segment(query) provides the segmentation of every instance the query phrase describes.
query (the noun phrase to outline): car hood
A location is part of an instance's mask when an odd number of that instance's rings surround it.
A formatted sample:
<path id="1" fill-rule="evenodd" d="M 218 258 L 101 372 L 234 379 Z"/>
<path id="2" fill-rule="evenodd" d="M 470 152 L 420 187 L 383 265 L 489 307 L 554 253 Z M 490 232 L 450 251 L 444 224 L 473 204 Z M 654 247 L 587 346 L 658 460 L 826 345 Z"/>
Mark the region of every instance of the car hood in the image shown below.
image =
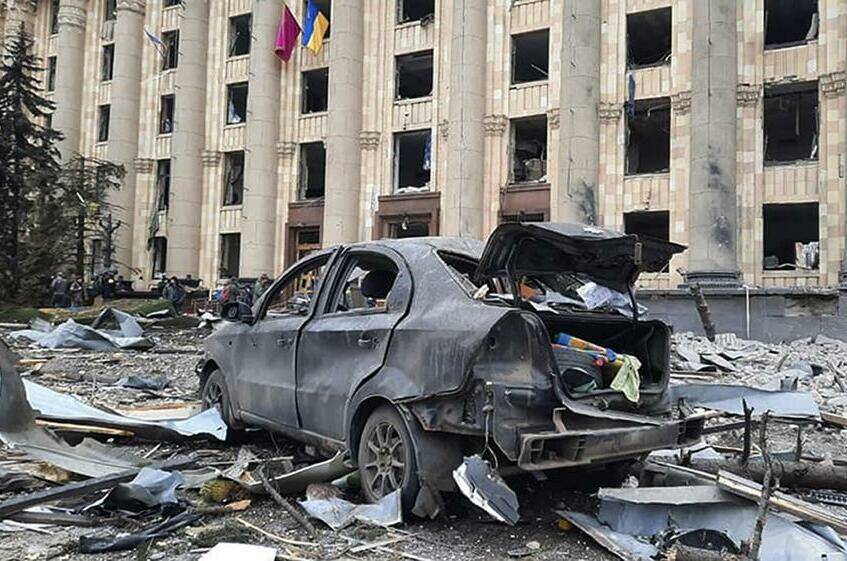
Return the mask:
<path id="1" fill-rule="evenodd" d="M 624 234 L 588 225 L 565 223 L 507 223 L 496 228 L 487 241 L 477 271 L 477 278 L 482 279 L 505 275 L 518 277 L 522 274 L 546 274 L 567 272 L 582 273 L 598 283 L 625 293 L 642 271 L 653 272 L 662 270 L 670 257 L 685 250 L 685 246 L 649 237 Z"/>

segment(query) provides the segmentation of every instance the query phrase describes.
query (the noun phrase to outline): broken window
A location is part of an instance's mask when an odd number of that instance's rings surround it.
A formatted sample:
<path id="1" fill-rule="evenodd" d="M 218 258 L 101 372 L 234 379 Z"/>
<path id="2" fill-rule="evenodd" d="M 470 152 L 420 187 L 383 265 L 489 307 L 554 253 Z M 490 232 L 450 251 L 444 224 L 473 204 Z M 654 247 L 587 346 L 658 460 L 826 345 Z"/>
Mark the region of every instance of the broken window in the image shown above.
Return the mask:
<path id="1" fill-rule="evenodd" d="M 818 203 L 792 203 L 790 204 L 767 204 L 763 206 L 763 244 L 764 254 L 763 266 L 764 270 L 785 269 L 799 269 L 814 270 L 819 268 L 820 237 L 819 226 L 819 210 Z"/>
<path id="2" fill-rule="evenodd" d="M 819 28 L 818 0 L 765 0 L 765 49 L 778 48 L 801 44 L 817 39 Z"/>
<path id="3" fill-rule="evenodd" d="M 502 214 L 500 218 L 500 223 L 517 223 L 540 222 L 547 221 L 543 213 L 528 213 L 520 212 L 518 213 Z"/>
<path id="4" fill-rule="evenodd" d="M 425 97 L 432 95 L 433 79 L 433 51 L 396 56 L 395 77 L 396 86 L 395 99 L 409 99 Z"/>
<path id="5" fill-rule="evenodd" d="M 432 165 L 432 151 L 431 130 L 398 133 L 394 134 L 394 189 L 396 193 L 420 191 L 429 191 Z"/>
<path id="6" fill-rule="evenodd" d="M 113 76 L 114 62 L 114 44 L 103 45 L 101 59 L 100 80 L 104 82 L 112 80 Z"/>
<path id="7" fill-rule="evenodd" d="M 320 198 L 324 196 L 325 184 L 326 158 L 326 150 L 323 142 L 314 142 L 310 143 L 305 143 L 300 145 L 300 172 L 299 199 L 303 200 Z"/>
<path id="8" fill-rule="evenodd" d="M 669 63 L 671 56 L 672 44 L 671 7 L 660 9 L 627 14 L 627 67 L 631 69 L 662 65 Z"/>
<path id="9" fill-rule="evenodd" d="M 109 137 L 110 111 L 110 105 L 102 105 L 98 107 L 98 123 L 97 142 L 104 142 L 108 141 Z"/>
<path id="10" fill-rule="evenodd" d="M 104 5 L 104 21 L 112 21 L 116 20 L 117 14 L 117 0 L 105 0 Z"/>
<path id="11" fill-rule="evenodd" d="M 549 69 L 549 29 L 541 30 L 512 36 L 512 84 L 517 84 L 536 81 L 547 80 Z"/>
<path id="12" fill-rule="evenodd" d="M 179 40 L 179 30 L 174 30 L 172 31 L 163 32 L 161 39 L 164 46 L 163 48 L 161 70 L 166 70 L 175 69 L 178 64 Z"/>
<path id="13" fill-rule="evenodd" d="M 174 116 L 175 96 L 171 94 L 161 96 L 160 101 L 159 128 L 159 134 L 169 134 L 173 132 L 174 128 Z"/>
<path id="14" fill-rule="evenodd" d="M 398 275 L 397 266 L 388 258 L 378 254 L 367 253 L 350 256 L 344 266 L 344 282 L 338 285 L 331 299 L 330 313 L 341 312 L 364 311 L 372 312 L 387 311 L 388 298 Z"/>
<path id="15" fill-rule="evenodd" d="M 313 298 L 317 292 L 318 286 L 325 273 L 330 255 L 317 258 L 306 265 L 284 284 L 273 288 L 266 298 L 268 303 L 265 312 L 265 317 L 273 318 L 294 315 L 304 315 L 309 309 Z"/>
<path id="16" fill-rule="evenodd" d="M 670 215 L 669 211 L 637 211 L 624 214 L 624 231 L 628 234 L 632 234 L 640 236 L 645 236 L 666 241 L 670 241 Z"/>
<path id="17" fill-rule="evenodd" d="M 631 108 L 627 112 L 626 147 L 626 175 L 667 172 L 669 168 L 670 156 L 670 100 L 665 97 L 631 102 Z"/>
<path id="18" fill-rule="evenodd" d="M 320 231 L 320 227 L 297 228 L 295 236 L 295 260 L 299 260 L 316 251 L 321 250 Z"/>
<path id="19" fill-rule="evenodd" d="M 428 219 L 422 219 L 418 217 L 412 217 L 405 215 L 399 220 L 393 221 L 388 223 L 388 237 L 392 239 L 401 239 L 419 237 L 425 237 L 430 235 L 430 223 Z"/>
<path id="20" fill-rule="evenodd" d="M 322 68 L 316 70 L 308 71 L 302 73 L 302 105 L 301 110 L 302 114 L 306 114 L 326 111 L 328 106 L 328 80 L 329 68 Z"/>
<path id="21" fill-rule="evenodd" d="M 57 66 L 57 56 L 52 56 L 48 58 L 47 78 L 46 89 L 47 92 L 52 92 L 55 90 L 55 86 Z"/>
<path id="22" fill-rule="evenodd" d="M 52 0 L 51 5 L 51 10 L 50 14 L 51 18 L 50 23 L 50 34 L 57 34 L 59 31 L 59 21 L 58 17 L 59 13 L 59 0 Z"/>
<path id="23" fill-rule="evenodd" d="M 398 24 L 414 21 L 420 21 L 422 25 L 433 21 L 435 12 L 435 0 L 397 0 L 397 18 L 396 20 Z"/>
<path id="24" fill-rule="evenodd" d="M 818 133 L 819 127 L 817 82 L 767 87 L 764 98 L 764 163 L 777 163 L 801 160 L 817 160 L 818 150 Z"/>
<path id="25" fill-rule="evenodd" d="M 223 206 L 241 205 L 243 201 L 244 177 L 244 151 L 226 152 L 225 154 Z"/>
<path id="26" fill-rule="evenodd" d="M 312 3 L 317 7 L 318 11 L 324 15 L 331 24 L 332 19 L 331 16 L 331 0 L 312 0 Z M 303 0 L 303 7 L 302 14 L 307 14 L 307 8 L 308 0 Z M 330 25 L 324 36 L 324 40 L 329 39 L 332 26 Z"/>
<path id="27" fill-rule="evenodd" d="M 155 278 L 161 278 L 165 276 L 167 264 L 167 238 L 160 236 L 155 236 L 152 241 L 152 276 Z"/>
<path id="28" fill-rule="evenodd" d="M 171 159 L 157 160 L 156 183 L 155 191 L 157 200 L 157 211 L 167 211 L 169 207 L 171 176 Z"/>
<path id="29" fill-rule="evenodd" d="M 181 4 L 183 0 L 164 0 L 163 5 L 165 8 L 177 6 Z"/>
<path id="30" fill-rule="evenodd" d="M 236 233 L 221 234 L 220 239 L 220 263 L 219 270 L 221 278 L 238 278 L 240 274 L 240 255 L 241 243 L 240 234 Z"/>
<path id="31" fill-rule="evenodd" d="M 246 55 L 250 53 L 252 16 L 251 14 L 244 14 L 231 17 L 229 21 L 229 56 L 232 57 Z"/>
<path id="32" fill-rule="evenodd" d="M 230 125 L 235 124 L 240 124 L 246 122 L 247 116 L 248 82 L 232 84 L 227 86 L 227 115 L 226 124 Z"/>
<path id="33" fill-rule="evenodd" d="M 547 181 L 547 119 L 545 115 L 512 120 L 511 125 L 512 183 L 539 182 Z"/>

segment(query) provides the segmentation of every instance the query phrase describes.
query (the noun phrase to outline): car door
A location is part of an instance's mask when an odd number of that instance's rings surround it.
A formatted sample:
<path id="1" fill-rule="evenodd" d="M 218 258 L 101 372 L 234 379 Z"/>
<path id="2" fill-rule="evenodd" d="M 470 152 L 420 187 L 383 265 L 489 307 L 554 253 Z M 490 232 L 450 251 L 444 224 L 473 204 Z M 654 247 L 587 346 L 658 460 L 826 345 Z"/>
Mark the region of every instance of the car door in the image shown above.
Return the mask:
<path id="1" fill-rule="evenodd" d="M 313 310 L 321 280 L 332 254 L 323 253 L 303 261 L 273 284 L 257 304 L 257 319 L 246 335 L 247 347 L 242 354 L 241 375 L 237 377 L 236 388 L 240 407 L 245 418 L 264 426 L 283 425 L 289 427 L 298 427 L 295 366 L 298 336 Z"/>
<path id="2" fill-rule="evenodd" d="M 332 283 L 321 296 L 316 315 L 303 329 L 297 359 L 298 405 L 302 429 L 342 441 L 345 433 L 344 423 L 347 401 L 360 383 L 382 366 L 394 328 L 406 314 L 412 294 L 412 279 L 405 263 L 397 252 L 383 246 L 373 245 L 350 249 L 339 260 L 332 277 Z"/>

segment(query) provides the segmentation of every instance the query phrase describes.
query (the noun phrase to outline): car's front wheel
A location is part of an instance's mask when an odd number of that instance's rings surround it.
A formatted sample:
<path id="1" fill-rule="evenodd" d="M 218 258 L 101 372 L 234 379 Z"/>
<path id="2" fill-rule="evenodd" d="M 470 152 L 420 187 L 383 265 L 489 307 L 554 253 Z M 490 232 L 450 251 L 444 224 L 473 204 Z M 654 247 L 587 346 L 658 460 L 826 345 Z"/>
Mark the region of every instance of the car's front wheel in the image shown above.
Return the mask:
<path id="1" fill-rule="evenodd" d="M 231 432 L 238 431 L 243 427 L 234 419 L 232 405 L 223 373 L 219 370 L 214 370 L 206 379 L 201 388 L 201 403 L 204 410 L 217 406 L 224 421 Z"/>
<path id="2" fill-rule="evenodd" d="M 399 489 L 401 490 L 401 499 L 404 509 L 408 511 L 413 505 L 420 488 L 415 457 L 414 443 L 400 414 L 392 407 L 386 405 L 373 410 L 362 431 L 358 452 L 358 462 L 364 495 L 371 502 L 377 502 L 383 497 Z"/>

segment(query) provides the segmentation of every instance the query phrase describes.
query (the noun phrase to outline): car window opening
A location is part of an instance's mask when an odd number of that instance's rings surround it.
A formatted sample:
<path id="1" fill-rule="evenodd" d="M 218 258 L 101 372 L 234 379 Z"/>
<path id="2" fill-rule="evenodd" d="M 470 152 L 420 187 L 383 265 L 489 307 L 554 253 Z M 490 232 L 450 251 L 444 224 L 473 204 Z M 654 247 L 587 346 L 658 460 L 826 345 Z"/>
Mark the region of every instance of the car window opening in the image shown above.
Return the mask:
<path id="1" fill-rule="evenodd" d="M 512 183 L 547 182 L 547 120 L 546 115 L 532 117 L 512 120 L 511 127 L 512 179 Z"/>
<path id="2" fill-rule="evenodd" d="M 512 36 L 512 85 L 547 80 L 549 73 L 549 29 L 538 30 Z"/>
<path id="3" fill-rule="evenodd" d="M 820 263 L 820 240 L 819 207 L 818 203 L 791 203 L 787 204 L 767 204 L 763 206 L 763 269 L 768 270 L 818 270 Z"/>
<path id="4" fill-rule="evenodd" d="M 639 100 L 631 102 L 632 109 L 627 113 L 626 142 L 626 175 L 632 175 L 650 173 L 664 173 L 669 170 L 670 156 L 670 98 L 656 98 L 655 99 Z"/>
<path id="5" fill-rule="evenodd" d="M 632 13 L 627 15 L 627 69 L 634 69 L 664 65 L 670 63 L 672 52 L 672 44 L 671 7 L 661 9 Z"/>
<path id="6" fill-rule="evenodd" d="M 327 111 L 328 105 L 328 84 L 329 68 L 319 69 L 308 71 L 302 73 L 302 103 L 301 114 L 308 114 Z"/>
<path id="7" fill-rule="evenodd" d="M 394 180 L 395 193 L 404 193 L 424 191 L 429 191 L 432 167 L 432 138 L 430 130 L 396 133 L 394 139 L 394 165 L 395 169 Z"/>
<path id="8" fill-rule="evenodd" d="M 312 143 L 305 143 L 300 145 L 300 177 L 299 200 L 309 200 L 324 198 L 325 188 L 326 162 L 326 149 L 323 142 L 314 142 Z"/>
<path id="9" fill-rule="evenodd" d="M 311 304 L 317 292 L 319 285 L 325 274 L 325 268 L 329 260 L 330 254 L 318 258 L 306 268 L 302 269 L 292 278 L 285 283 L 272 290 L 267 297 L 268 301 L 265 311 L 266 317 L 281 317 L 295 315 L 304 315 L 310 310 Z"/>
<path id="10" fill-rule="evenodd" d="M 395 283 L 398 273 L 397 267 L 390 259 L 379 255 L 361 255 L 356 257 L 347 268 L 345 279 L 334 299 L 330 312 L 375 311 L 387 311 L 389 295 Z"/>
<path id="11" fill-rule="evenodd" d="M 764 13 L 765 23 L 765 34 L 764 45 L 765 49 L 782 48 L 809 42 L 817 39 L 819 30 L 818 0 L 766 0 Z"/>
<path id="12" fill-rule="evenodd" d="M 816 81 L 806 83 L 766 87 L 764 99 L 764 162 L 771 165 L 794 161 L 817 160 L 818 152 L 819 110 L 818 89 Z"/>
<path id="13" fill-rule="evenodd" d="M 432 95 L 433 81 L 433 50 L 420 53 L 413 53 L 396 57 L 396 89 L 395 96 L 397 100 L 421 98 Z"/>

